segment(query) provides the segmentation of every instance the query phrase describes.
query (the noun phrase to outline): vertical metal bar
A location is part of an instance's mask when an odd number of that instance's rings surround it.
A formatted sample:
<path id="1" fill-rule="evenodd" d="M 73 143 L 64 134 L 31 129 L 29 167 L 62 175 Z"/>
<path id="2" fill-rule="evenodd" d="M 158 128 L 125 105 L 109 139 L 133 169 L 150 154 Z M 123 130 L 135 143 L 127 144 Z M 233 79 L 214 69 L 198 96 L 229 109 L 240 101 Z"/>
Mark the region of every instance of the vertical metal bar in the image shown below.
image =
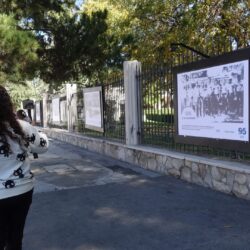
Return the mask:
<path id="1" fill-rule="evenodd" d="M 106 106 L 107 108 L 106 101 L 107 98 L 106 93 L 106 84 L 102 85 L 102 90 L 103 106 L 103 137 L 105 137 L 106 131 L 106 121 L 107 123 L 106 118 L 106 111 L 107 113 Z"/>

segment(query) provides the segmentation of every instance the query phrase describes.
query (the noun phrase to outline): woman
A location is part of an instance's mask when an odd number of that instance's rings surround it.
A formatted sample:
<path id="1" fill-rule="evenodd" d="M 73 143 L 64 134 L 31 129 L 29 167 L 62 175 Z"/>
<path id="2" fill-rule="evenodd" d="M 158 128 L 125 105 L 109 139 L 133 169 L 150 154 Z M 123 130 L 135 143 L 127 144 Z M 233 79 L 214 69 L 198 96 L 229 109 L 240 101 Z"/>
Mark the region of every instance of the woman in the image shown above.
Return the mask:
<path id="1" fill-rule="evenodd" d="M 25 111 L 26 110 L 20 109 L 16 112 L 16 114 L 18 119 L 26 121 L 30 123 L 32 123 L 32 121 L 30 117 L 29 117 Z"/>
<path id="2" fill-rule="evenodd" d="M 31 125 L 27 121 L 18 120 L 13 112 L 13 106 L 9 95 L 4 87 L 0 86 L 0 250 L 18 250 L 22 249 L 22 245 L 23 231 L 26 218 L 32 200 L 33 186 L 33 175 L 30 170 L 30 165 L 29 158 L 30 153 L 42 153 L 47 151 L 48 147 L 48 140 L 45 134 L 40 133 Z"/>

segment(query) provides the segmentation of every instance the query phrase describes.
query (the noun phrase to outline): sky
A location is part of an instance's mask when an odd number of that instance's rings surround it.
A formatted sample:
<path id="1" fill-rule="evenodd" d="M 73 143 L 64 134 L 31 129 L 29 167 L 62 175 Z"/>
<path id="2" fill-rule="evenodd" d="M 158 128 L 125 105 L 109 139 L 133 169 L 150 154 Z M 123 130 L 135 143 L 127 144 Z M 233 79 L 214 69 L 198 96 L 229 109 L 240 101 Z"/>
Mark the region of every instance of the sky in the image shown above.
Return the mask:
<path id="1" fill-rule="evenodd" d="M 81 6 L 81 5 L 83 2 L 83 0 L 76 0 L 76 5 Z"/>

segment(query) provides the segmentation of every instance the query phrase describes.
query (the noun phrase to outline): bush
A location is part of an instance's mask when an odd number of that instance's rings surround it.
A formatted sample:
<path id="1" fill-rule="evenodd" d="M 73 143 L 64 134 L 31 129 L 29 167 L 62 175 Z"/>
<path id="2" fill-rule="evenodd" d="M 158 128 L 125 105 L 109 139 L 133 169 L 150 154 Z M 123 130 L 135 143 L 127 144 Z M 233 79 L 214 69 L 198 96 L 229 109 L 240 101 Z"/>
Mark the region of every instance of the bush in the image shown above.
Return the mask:
<path id="1" fill-rule="evenodd" d="M 146 119 L 149 120 L 158 122 L 162 122 L 173 123 L 174 121 L 174 115 L 172 114 L 146 114 Z"/>

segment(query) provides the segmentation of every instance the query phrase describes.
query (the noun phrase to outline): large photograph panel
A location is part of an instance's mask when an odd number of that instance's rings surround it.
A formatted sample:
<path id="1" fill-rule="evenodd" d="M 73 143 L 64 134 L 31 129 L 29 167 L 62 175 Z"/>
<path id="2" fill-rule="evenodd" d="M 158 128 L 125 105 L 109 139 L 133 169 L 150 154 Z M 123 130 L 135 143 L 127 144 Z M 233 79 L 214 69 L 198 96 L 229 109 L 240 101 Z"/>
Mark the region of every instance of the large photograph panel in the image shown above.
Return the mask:
<path id="1" fill-rule="evenodd" d="M 84 98 L 85 121 L 85 127 L 91 129 L 103 132 L 103 113 L 102 96 L 101 87 L 95 87 L 93 88 L 87 88 L 83 90 Z"/>
<path id="2" fill-rule="evenodd" d="M 53 123 L 60 123 L 60 104 L 59 106 L 60 99 L 58 98 L 53 98 L 52 101 L 52 119 Z"/>
<path id="3" fill-rule="evenodd" d="M 41 114 L 40 109 L 41 111 L 41 105 L 40 101 L 39 101 L 35 103 L 35 108 L 36 122 L 41 122 Z"/>
<path id="4" fill-rule="evenodd" d="M 248 142 L 249 140 L 249 84 L 249 60 L 240 61 L 202 69 L 198 70 L 184 72 L 177 74 L 178 123 L 178 135 L 218 139 L 234 140 Z"/>

